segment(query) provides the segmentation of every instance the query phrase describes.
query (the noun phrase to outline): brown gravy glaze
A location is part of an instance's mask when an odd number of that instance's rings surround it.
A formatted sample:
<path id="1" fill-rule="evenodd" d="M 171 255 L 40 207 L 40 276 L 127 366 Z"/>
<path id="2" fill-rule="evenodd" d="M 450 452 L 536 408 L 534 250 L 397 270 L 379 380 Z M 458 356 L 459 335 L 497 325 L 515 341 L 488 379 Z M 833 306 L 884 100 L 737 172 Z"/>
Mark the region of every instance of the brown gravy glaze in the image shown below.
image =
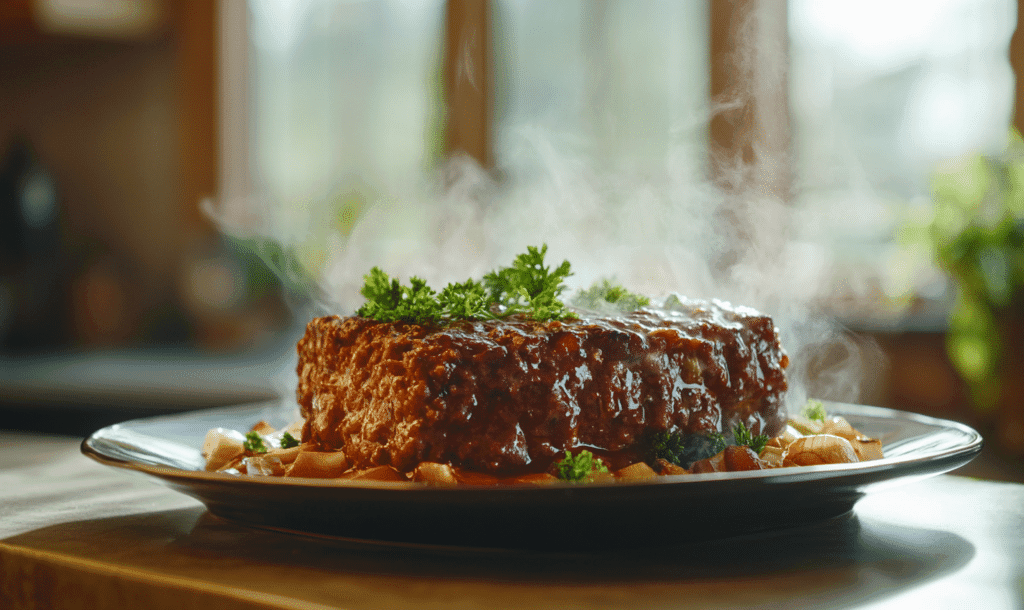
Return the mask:
<path id="1" fill-rule="evenodd" d="M 423 461 L 446 463 L 466 470 L 507 477 L 547 471 L 568 450 L 590 449 L 614 470 L 646 458 L 643 441 L 647 432 L 667 430 L 687 434 L 729 431 L 740 421 L 755 433 L 775 435 L 784 427 L 785 368 L 788 362 L 771 319 L 755 311 L 718 302 L 685 301 L 674 310 L 648 309 L 616 317 L 590 317 L 542 324 L 527 319 L 457 323 L 439 328 L 401 323 L 384 323 L 357 317 L 314 318 L 300 342 L 297 397 L 306 421 L 302 437 L 322 449 L 341 450 L 356 469 L 388 464 L 406 473 Z"/>

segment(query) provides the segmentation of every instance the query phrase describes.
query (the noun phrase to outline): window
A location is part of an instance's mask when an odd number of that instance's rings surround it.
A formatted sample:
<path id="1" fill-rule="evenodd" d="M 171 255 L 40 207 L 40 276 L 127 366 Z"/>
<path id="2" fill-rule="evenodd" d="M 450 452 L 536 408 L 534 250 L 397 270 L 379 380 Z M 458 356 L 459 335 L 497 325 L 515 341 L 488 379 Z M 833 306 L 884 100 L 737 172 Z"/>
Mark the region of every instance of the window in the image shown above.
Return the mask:
<path id="1" fill-rule="evenodd" d="M 538 0 L 494 2 L 497 164 L 513 169 L 523 161 L 523 146 L 540 138 L 587 155 L 595 164 L 624 171 L 647 171 L 651 165 L 663 165 L 672 152 L 683 145 L 692 156 L 681 170 L 702 173 L 708 99 L 707 7 L 705 2 L 573 0 L 555 3 Z"/>
<path id="2" fill-rule="evenodd" d="M 1010 0 L 934 0 L 890 2 L 881 0 L 791 0 L 789 19 L 791 46 L 790 98 L 797 185 L 795 205 L 808 220 L 804 237 L 813 253 L 834 265 L 837 279 L 830 293 L 842 313 L 862 320 L 880 317 L 879 322 L 902 315 L 914 297 L 936 307 L 940 321 L 946 281 L 934 268 L 927 251 L 902 249 L 894 238 L 903 226 L 929 214 L 931 174 L 944 162 L 973 152 L 999 153 L 1006 144 L 1013 106 L 1014 79 L 1007 52 L 1016 23 L 1016 4 Z"/>
<path id="3" fill-rule="evenodd" d="M 489 81 L 469 85 L 493 89 L 493 112 L 484 113 L 496 172 L 463 172 L 459 188 L 446 190 L 431 181 L 444 152 L 444 70 L 463 74 L 468 65 L 461 48 L 445 56 L 445 11 L 468 0 L 251 2 L 246 13 L 251 80 L 248 90 L 251 183 L 267 206 L 254 215 L 314 270 L 341 269 L 332 289 L 354 293 L 364 269 L 376 263 L 432 278 L 443 264 L 454 275 L 473 274 L 529 243 L 549 242 L 557 258 L 586 251 L 593 267 L 580 269 L 573 280 L 582 284 L 608 274 L 653 293 L 675 288 L 695 296 L 722 296 L 761 305 L 756 295 L 733 288 L 761 274 L 761 267 L 721 275 L 720 268 L 734 263 L 736 242 L 763 266 L 782 256 L 807 264 L 799 288 L 850 318 L 899 317 L 914 294 L 942 302 L 945 283 L 924 254 L 901 251 L 892 237 L 908 218 L 928 208 L 930 173 L 941 160 L 973 150 L 994 150 L 1004 143 L 1012 105 L 1013 76 L 1005 54 L 1016 20 L 1013 0 L 719 2 L 652 0 L 492 0 L 483 5 L 490 12 Z M 770 170 L 779 184 L 738 207 L 710 178 L 708 119 L 719 110 L 708 89 L 721 58 L 708 27 L 737 7 L 757 7 L 756 18 L 779 30 L 742 29 L 759 49 L 785 38 L 783 16 L 788 17 L 788 76 L 784 43 L 774 65 L 755 67 L 755 77 L 775 86 L 788 77 L 788 87 L 757 111 L 781 117 Z M 786 238 L 785 252 L 742 241 L 754 230 Z M 444 254 L 451 243 L 465 242 L 468 255 Z M 458 44 L 481 44 L 471 36 Z"/>

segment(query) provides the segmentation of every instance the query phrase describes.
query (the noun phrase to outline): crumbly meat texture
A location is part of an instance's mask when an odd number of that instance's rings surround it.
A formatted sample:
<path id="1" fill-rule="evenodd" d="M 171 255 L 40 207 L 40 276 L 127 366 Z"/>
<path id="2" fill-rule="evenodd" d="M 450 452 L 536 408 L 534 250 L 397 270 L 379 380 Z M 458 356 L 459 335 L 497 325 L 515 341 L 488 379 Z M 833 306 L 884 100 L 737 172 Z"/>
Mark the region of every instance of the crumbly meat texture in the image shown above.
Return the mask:
<path id="1" fill-rule="evenodd" d="M 312 320 L 297 347 L 299 355 L 297 397 L 305 420 L 303 438 L 326 450 L 341 450 L 357 469 L 387 464 L 407 473 L 422 461 L 447 463 L 472 471 L 509 476 L 545 471 L 568 450 L 587 448 L 617 468 L 641 459 L 644 434 L 664 430 L 689 434 L 727 431 L 742 421 L 752 432 L 774 435 L 783 428 L 786 357 L 771 319 L 748 308 L 735 308 L 720 302 L 686 302 L 672 311 L 648 309 L 618 317 L 589 317 L 559 322 L 538 323 L 527 319 L 455 323 L 441 328 L 402 323 L 384 323 L 358 317 L 325 317 Z"/>

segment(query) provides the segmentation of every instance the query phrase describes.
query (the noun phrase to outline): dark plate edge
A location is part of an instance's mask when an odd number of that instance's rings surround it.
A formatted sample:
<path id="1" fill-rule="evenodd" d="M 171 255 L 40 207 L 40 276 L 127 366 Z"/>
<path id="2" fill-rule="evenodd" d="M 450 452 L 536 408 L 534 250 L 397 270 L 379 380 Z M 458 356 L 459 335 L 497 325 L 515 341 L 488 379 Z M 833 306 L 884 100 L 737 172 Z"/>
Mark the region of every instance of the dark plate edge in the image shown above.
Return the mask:
<path id="1" fill-rule="evenodd" d="M 198 481 L 215 485 L 220 483 L 234 487 L 277 486 L 350 490 L 356 489 L 406 492 L 410 491 L 473 494 L 497 492 L 549 493 L 553 490 L 573 490 L 577 494 L 586 489 L 648 488 L 665 485 L 686 485 L 714 482 L 737 481 L 775 485 L 812 480 L 824 480 L 845 476 L 870 479 L 896 471 L 890 478 L 937 475 L 959 467 L 967 463 L 981 451 L 984 440 L 977 431 L 962 423 L 904 411 L 874 406 L 827 402 L 836 414 L 849 413 L 879 419 L 905 420 L 937 428 L 959 431 L 968 440 L 963 444 L 924 456 L 906 455 L 859 463 L 800 467 L 782 472 L 774 470 L 665 476 L 649 481 L 595 483 L 584 486 L 568 483 L 554 483 L 541 486 L 466 486 L 442 488 L 403 482 L 349 481 L 343 483 L 316 479 L 273 477 L 242 477 L 222 473 L 180 469 L 125 460 L 106 454 L 94 444 L 105 431 L 138 423 L 150 424 L 162 421 L 174 422 L 195 412 L 130 420 L 102 428 L 83 440 L 79 448 L 83 455 L 107 466 L 131 470 L 183 485 Z M 263 402 L 204 410 L 209 413 L 270 408 L 281 401 Z"/>

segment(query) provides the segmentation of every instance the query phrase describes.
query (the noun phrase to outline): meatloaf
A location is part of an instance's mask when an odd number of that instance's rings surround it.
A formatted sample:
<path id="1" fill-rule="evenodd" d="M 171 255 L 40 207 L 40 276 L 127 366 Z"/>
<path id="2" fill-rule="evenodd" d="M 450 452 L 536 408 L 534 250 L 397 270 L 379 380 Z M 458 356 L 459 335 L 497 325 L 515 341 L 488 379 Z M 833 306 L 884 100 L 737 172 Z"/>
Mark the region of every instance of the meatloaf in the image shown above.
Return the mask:
<path id="1" fill-rule="evenodd" d="M 297 398 L 304 418 L 303 439 L 321 449 L 343 451 L 352 467 L 388 465 L 407 473 L 424 461 L 446 463 L 462 469 L 502 476 L 516 476 L 545 471 L 568 450 L 588 449 L 615 469 L 643 459 L 643 438 L 649 431 L 670 431 L 686 435 L 728 431 L 741 422 L 754 434 L 776 435 L 785 424 L 786 357 L 772 319 L 755 311 L 721 302 L 684 301 L 671 310 L 650 308 L 616 317 L 590 317 L 542 323 L 523 318 L 458 322 L 439 327 L 376 321 L 360 317 L 321 317 L 311 321 L 297 347 L 299 353 Z"/>

